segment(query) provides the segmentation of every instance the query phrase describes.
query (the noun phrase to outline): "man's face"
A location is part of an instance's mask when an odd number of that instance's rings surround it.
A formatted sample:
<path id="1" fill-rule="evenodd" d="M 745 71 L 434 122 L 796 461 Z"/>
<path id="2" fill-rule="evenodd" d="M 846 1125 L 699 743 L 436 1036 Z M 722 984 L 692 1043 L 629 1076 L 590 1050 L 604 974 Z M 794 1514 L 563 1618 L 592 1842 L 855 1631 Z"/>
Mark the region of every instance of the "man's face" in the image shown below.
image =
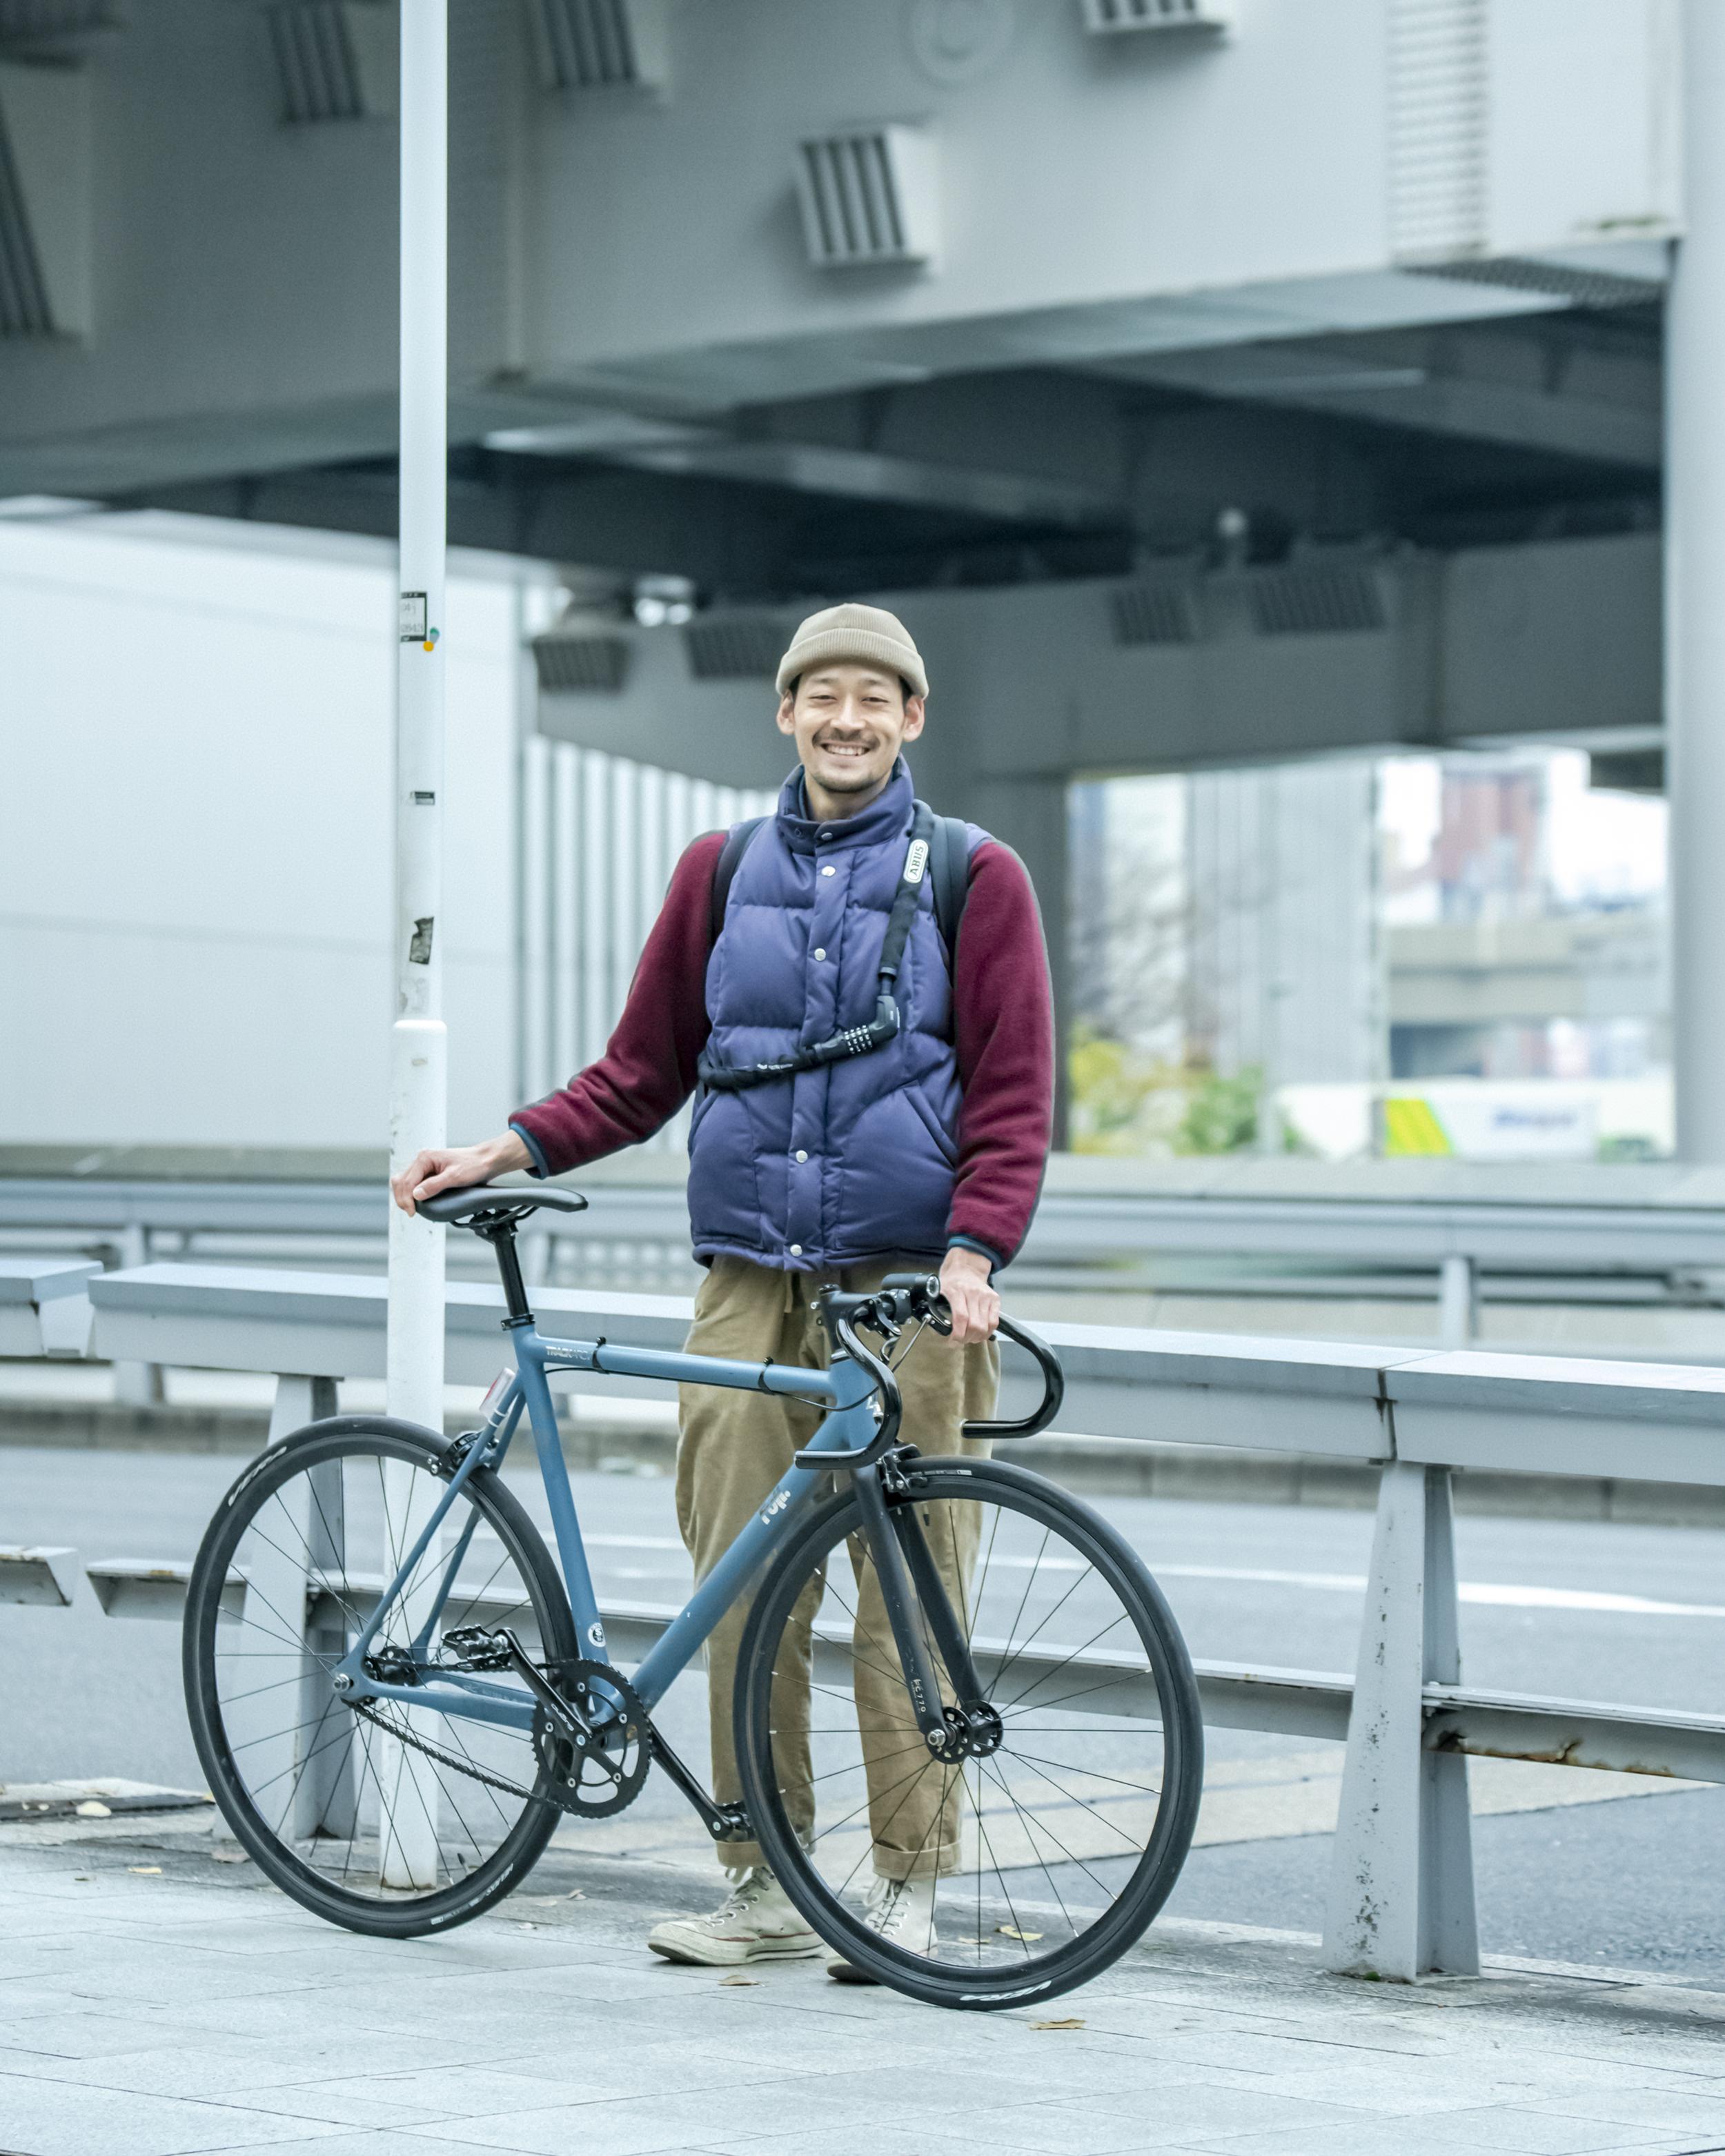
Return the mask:
<path id="1" fill-rule="evenodd" d="M 776 721 L 781 732 L 794 739 L 804 773 L 811 787 L 838 801 L 858 795 L 874 796 L 884 788 L 902 745 L 922 733 L 925 715 L 922 698 L 906 696 L 897 675 L 860 664 L 845 663 L 814 669 L 798 681 L 794 697 L 783 698 Z"/>

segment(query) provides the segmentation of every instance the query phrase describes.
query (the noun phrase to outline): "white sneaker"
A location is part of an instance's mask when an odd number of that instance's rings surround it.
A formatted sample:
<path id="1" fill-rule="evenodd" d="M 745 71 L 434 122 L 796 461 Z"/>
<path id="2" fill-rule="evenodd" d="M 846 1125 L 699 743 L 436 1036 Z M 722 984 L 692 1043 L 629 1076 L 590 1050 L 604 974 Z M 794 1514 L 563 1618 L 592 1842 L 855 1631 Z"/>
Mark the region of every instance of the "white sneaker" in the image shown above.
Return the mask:
<path id="1" fill-rule="evenodd" d="M 868 1928 L 886 1942 L 916 1953 L 933 1956 L 937 1944 L 935 1922 L 935 1881 L 927 1879 L 902 1881 L 877 1876 L 867 1897 L 865 1921 Z M 841 1982 L 870 1984 L 878 1980 L 836 1951 L 829 1953 L 826 1965 L 828 1975 Z"/>
<path id="2" fill-rule="evenodd" d="M 819 1952 L 822 1942 L 788 1899 L 770 1871 L 762 1865 L 743 1873 L 722 1905 L 709 1915 L 674 1917 L 660 1922 L 648 1934 L 647 1944 L 652 1951 L 675 1962 L 710 1966 L 739 1964 L 767 1959 L 807 1957 Z"/>

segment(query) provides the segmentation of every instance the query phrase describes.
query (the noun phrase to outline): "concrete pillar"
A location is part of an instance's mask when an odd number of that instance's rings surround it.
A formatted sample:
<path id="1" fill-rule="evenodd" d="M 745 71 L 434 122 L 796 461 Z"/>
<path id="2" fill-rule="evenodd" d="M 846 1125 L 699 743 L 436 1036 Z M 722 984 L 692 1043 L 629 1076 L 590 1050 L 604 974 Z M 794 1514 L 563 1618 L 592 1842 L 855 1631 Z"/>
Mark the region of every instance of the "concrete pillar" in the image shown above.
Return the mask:
<path id="1" fill-rule="evenodd" d="M 1725 1163 L 1725 848 L 1719 838 L 1725 819 L 1725 8 L 1716 0 L 1683 0 L 1681 45 L 1684 236 L 1677 247 L 1666 321 L 1666 695 L 1673 952 L 1672 986 L 1677 1153 L 1687 1162 Z"/>

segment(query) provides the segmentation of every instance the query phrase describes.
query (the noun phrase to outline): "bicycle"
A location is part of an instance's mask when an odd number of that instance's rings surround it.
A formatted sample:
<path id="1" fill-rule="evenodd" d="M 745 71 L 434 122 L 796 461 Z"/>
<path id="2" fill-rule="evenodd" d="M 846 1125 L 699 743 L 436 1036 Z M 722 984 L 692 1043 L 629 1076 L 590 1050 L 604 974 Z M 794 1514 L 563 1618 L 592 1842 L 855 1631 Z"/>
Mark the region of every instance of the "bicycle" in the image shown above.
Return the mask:
<path id="1" fill-rule="evenodd" d="M 512 1359 L 487 1394 L 478 1428 L 454 1440 L 388 1417 L 338 1414 L 270 1446 L 234 1483 L 204 1534 L 189 1587 L 182 1650 L 188 1712 L 208 1784 L 236 1836 L 267 1877 L 307 1909 L 357 1932 L 401 1938 L 448 1928 L 488 1910 L 526 1877 L 562 1820 L 610 1817 L 633 1802 L 657 1763 L 720 1845 L 753 1839 L 808 1923 L 856 1968 L 911 1996 L 949 2007 L 992 2010 L 1053 1996 L 1091 1978 L 1138 1940 L 1173 1887 L 1190 1845 L 1202 1780 L 1202 1727 L 1193 1671 L 1174 1618 L 1134 1550 L 1091 1508 L 1042 1476 L 980 1455 L 928 1459 L 902 1441 L 892 1351 L 951 1322 L 935 1279 L 896 1274 L 874 1295 L 824 1294 L 829 1367 L 759 1365 L 539 1334 L 514 1247 L 517 1224 L 536 1209 L 580 1210 L 576 1193 L 481 1185 L 428 1200 L 420 1209 L 490 1242 L 502 1278 Z M 560 1440 L 547 1374 L 565 1369 L 757 1389 L 811 1403 L 824 1419 L 751 1522 L 632 1673 L 611 1666 Z M 653 1712 L 725 1612 L 752 1592 L 734 1709 L 743 1801 L 719 1804 L 666 1742 Z M 882 1939 L 864 1921 L 873 1868 L 934 1880 L 935 1920 L 911 1947 Z M 966 1435 L 1007 1440 L 1047 1427 L 1064 1389 L 1058 1360 L 1035 1336 L 1004 1317 L 1000 1331 L 1038 1363 L 1045 1397 L 1022 1421 L 966 1424 Z M 562 1570 L 500 1471 L 524 1413 L 533 1438 Z"/>

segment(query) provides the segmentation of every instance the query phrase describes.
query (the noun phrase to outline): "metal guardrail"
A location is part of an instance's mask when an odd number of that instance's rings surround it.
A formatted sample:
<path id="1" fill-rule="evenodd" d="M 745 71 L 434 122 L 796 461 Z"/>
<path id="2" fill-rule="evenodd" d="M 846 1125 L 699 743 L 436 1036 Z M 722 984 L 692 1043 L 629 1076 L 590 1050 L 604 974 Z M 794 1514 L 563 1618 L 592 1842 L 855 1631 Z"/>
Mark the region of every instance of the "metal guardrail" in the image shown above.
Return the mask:
<path id="1" fill-rule="evenodd" d="M 1022 1260 L 1060 1267 L 1153 1258 L 1246 1258 L 1340 1269 L 1375 1266 L 1436 1275 L 1443 1342 L 1458 1347 L 1474 1336 L 1480 1274 L 1648 1281 L 1725 1274 L 1725 1178 L 1658 1166 L 1433 1175 L 1388 1170 L 1394 1163 L 1326 1168 L 1320 1163 L 1164 1163 L 1158 1177 L 1140 1164 L 1055 1155 Z M 388 1220 L 382 1178 L 58 1174 L 0 1174 L 0 1233 L 110 1239 L 129 1267 L 172 1250 L 195 1255 L 199 1239 L 382 1240 Z M 635 1156 L 574 1178 L 590 1202 L 586 1214 L 536 1224 L 523 1248 L 530 1279 L 552 1277 L 557 1250 L 639 1247 L 644 1252 L 686 1253 L 688 1234 L 683 1162 L 670 1154 Z M 129 1373 L 127 1397 L 153 1397 L 153 1381 Z"/>
<path id="2" fill-rule="evenodd" d="M 82 1260 L 0 1256 L 0 1356 L 32 1358 L 80 1357 L 86 1352 L 92 1312 L 86 1292 L 88 1281 L 101 1270 L 95 1263 Z"/>
<path id="3" fill-rule="evenodd" d="M 1470 1753 L 1725 1782 L 1725 1717 L 1471 1690 L 1461 1685 L 1450 1470 L 1461 1466 L 1541 1475 L 1607 1475 L 1725 1486 L 1725 1372 L 1698 1368 L 1052 1324 L 1045 1329 L 1069 1373 L 1063 1425 L 1086 1433 L 1371 1461 L 1381 1469 L 1378 1512 L 1355 1672 L 1348 1674 L 1204 1662 L 1198 1672 L 1205 1717 L 1214 1724 L 1345 1742 L 1348 1747 L 1324 1943 L 1330 1966 L 1404 1979 L 1429 1969 L 1476 1972 L 1478 1954 L 1466 1759 Z M 386 1296 L 382 1280 L 165 1264 L 93 1279 L 97 1354 L 279 1373 L 272 1438 L 334 1409 L 339 1379 L 382 1374 Z M 680 1345 L 691 1312 L 681 1298 L 547 1291 L 535 1298 L 547 1332 L 660 1347 Z M 497 1291 L 474 1285 L 447 1291 L 449 1377 L 456 1383 L 485 1383 L 504 1361 Z M 110 1559 L 87 1568 L 110 1614 L 173 1615 L 184 1595 L 184 1566 Z M 606 1613 L 621 1658 L 644 1652 L 671 1613 L 646 1605 L 617 1605 Z M 1154 1702 L 1122 1671 L 1110 1707 L 1126 1717 L 1152 1713 Z M 640 1392 L 640 1382 L 571 1374 L 571 1389 Z M 1009 1374 L 1004 1390 L 1012 1397 L 1031 1383 Z"/>
<path id="4" fill-rule="evenodd" d="M 1148 1173 L 1143 1163 L 1055 1155 L 1024 1253 L 1034 1263 L 1163 1254 L 1254 1256 L 1434 1268 L 1451 1256 L 1492 1268 L 1559 1273 L 1658 1274 L 1679 1269 L 1725 1270 L 1725 1178 L 1665 1168 L 1619 1167 L 1425 1177 L 1353 1171 L 1301 1161 L 1294 1176 L 1228 1158 L 1208 1164 L 1208 1173 Z M 388 1200 L 381 1178 L 10 1174 L 0 1174 L 0 1229 L 121 1235 L 129 1228 L 159 1235 L 229 1234 L 382 1236 Z M 687 1243 L 684 1163 L 670 1154 L 632 1157 L 625 1172 L 609 1162 L 573 1178 L 589 1200 L 589 1212 L 557 1222 L 557 1240 Z"/>

